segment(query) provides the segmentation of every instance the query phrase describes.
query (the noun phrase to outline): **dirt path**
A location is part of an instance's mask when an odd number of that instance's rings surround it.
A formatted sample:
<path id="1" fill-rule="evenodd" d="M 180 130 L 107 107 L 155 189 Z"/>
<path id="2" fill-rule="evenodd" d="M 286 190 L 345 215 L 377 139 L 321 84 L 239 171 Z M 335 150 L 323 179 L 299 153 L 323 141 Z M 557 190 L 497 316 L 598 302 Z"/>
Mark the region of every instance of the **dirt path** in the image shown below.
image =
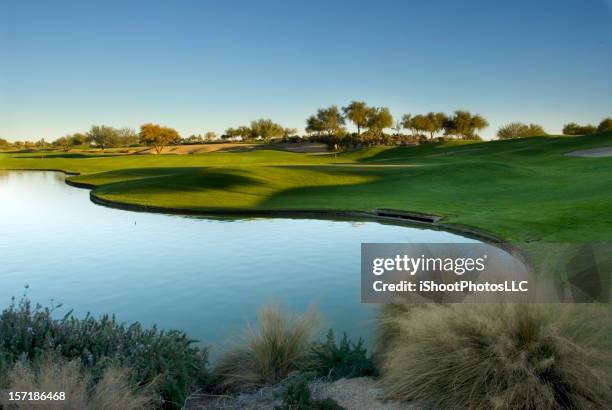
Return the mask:
<path id="1" fill-rule="evenodd" d="M 341 379 L 335 382 L 315 381 L 310 383 L 310 389 L 314 399 L 320 399 L 331 398 L 347 410 L 414 410 L 424 408 L 412 403 L 389 402 L 384 400 L 382 390 L 375 380 L 367 377 L 350 379 Z M 271 410 L 282 403 L 276 396 L 281 389 L 277 386 L 260 389 L 253 393 L 234 396 L 194 394 L 186 401 L 184 409 L 189 410 L 233 409 L 248 410 Z"/>

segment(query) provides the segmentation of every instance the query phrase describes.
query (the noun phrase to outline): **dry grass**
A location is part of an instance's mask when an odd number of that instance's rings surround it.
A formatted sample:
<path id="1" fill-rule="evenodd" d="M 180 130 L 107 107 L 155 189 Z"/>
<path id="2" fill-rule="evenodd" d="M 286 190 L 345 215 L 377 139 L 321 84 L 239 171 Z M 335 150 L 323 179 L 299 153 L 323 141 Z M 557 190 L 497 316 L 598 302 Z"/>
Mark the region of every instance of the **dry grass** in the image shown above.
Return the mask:
<path id="1" fill-rule="evenodd" d="M 62 401 L 43 401 L 33 402 L 29 401 L 9 402 L 8 397 L 4 395 L 0 402 L 6 409 L 73 410 L 131 410 L 155 408 L 153 395 L 147 388 L 136 390 L 130 385 L 128 372 L 124 369 L 113 367 L 107 368 L 98 382 L 94 384 L 88 375 L 84 374 L 78 361 L 66 362 L 46 360 L 36 368 L 28 364 L 18 363 L 12 370 L 8 376 L 10 383 L 8 391 L 29 392 L 65 392 L 66 399 Z"/>
<path id="2" fill-rule="evenodd" d="M 381 323 L 386 349 L 382 359 L 383 386 L 390 397 L 406 401 L 413 400 L 440 408 L 507 409 L 556 409 L 560 408 L 589 409 L 606 408 L 612 401 L 610 374 L 612 367 L 608 337 L 611 321 L 610 313 L 606 309 L 589 306 L 467 305 L 432 305 L 414 310 L 390 309 Z"/>
<path id="3" fill-rule="evenodd" d="M 259 325 L 255 327 L 250 326 L 238 345 L 224 354 L 215 368 L 215 372 L 220 379 L 223 386 L 229 388 L 260 386 L 277 382 L 287 377 L 290 372 L 302 368 L 309 359 L 311 342 L 319 323 L 319 317 L 313 309 L 300 316 L 288 314 L 282 311 L 281 306 L 267 306 L 259 311 Z"/>

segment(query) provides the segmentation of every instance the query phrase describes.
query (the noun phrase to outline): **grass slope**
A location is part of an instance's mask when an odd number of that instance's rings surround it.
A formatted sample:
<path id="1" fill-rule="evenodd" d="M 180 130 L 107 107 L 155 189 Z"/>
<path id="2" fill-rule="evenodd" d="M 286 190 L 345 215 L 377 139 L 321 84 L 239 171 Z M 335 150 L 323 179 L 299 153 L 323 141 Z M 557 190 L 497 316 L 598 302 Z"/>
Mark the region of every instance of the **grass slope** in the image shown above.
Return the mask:
<path id="1" fill-rule="evenodd" d="M 608 241 L 612 231 L 612 158 L 585 158 L 564 156 L 569 151 L 612 145 L 612 132 L 582 137 L 543 137 L 506 141 L 482 142 L 451 142 L 413 147 L 381 147 L 361 150 L 339 155 L 314 155 L 264 150 L 245 153 L 210 153 L 194 155 L 136 155 L 45 153 L 0 154 L 0 169 L 60 169 L 81 174 L 71 180 L 95 185 L 94 194 L 105 199 L 135 204 L 198 210 L 246 209 L 291 210 L 313 209 L 366 210 L 389 208 L 438 214 L 448 223 L 471 226 L 514 241 Z"/>

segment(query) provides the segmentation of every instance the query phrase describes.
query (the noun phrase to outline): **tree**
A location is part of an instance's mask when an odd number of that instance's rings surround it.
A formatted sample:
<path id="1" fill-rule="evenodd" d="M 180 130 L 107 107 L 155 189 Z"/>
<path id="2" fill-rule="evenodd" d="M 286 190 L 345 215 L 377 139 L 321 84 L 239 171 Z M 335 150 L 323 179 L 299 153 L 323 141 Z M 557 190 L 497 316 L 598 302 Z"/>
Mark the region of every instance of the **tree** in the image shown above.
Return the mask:
<path id="1" fill-rule="evenodd" d="M 217 134 L 218 133 L 216 133 L 212 131 L 209 131 L 205 133 L 204 138 L 205 141 L 210 142 L 218 139 L 219 138 Z"/>
<path id="2" fill-rule="evenodd" d="M 230 128 L 226 129 L 225 134 L 227 137 L 231 138 L 235 138 L 239 137 L 243 139 L 241 140 L 246 140 L 250 139 L 254 137 L 253 132 L 253 131 L 250 127 L 244 126 L 240 126 L 236 128 Z"/>
<path id="3" fill-rule="evenodd" d="M 397 120 L 394 124 L 393 129 L 395 132 L 395 134 L 399 136 L 400 135 L 403 128 L 404 128 L 402 122 L 403 121 Z"/>
<path id="4" fill-rule="evenodd" d="M 573 122 L 570 123 L 566 124 L 565 124 L 563 128 L 562 133 L 565 135 L 578 135 L 579 133 L 578 131 L 580 127 L 577 123 Z"/>
<path id="5" fill-rule="evenodd" d="M 511 139 L 547 135 L 542 126 L 535 124 L 531 124 L 527 125 L 520 122 L 511 122 L 499 128 L 497 132 L 497 137 L 500 139 Z"/>
<path id="6" fill-rule="evenodd" d="M 429 124 L 429 120 L 428 119 L 425 115 L 420 114 L 413 116 L 410 122 L 411 126 L 412 130 L 413 129 L 418 133 L 427 132 Z"/>
<path id="7" fill-rule="evenodd" d="M 348 106 L 341 108 L 345 116 L 348 120 L 354 123 L 357 128 L 357 133 L 359 136 L 361 132 L 361 128 L 367 127 L 368 121 L 368 116 L 371 109 L 367 106 L 365 102 L 361 101 L 352 101 Z"/>
<path id="8" fill-rule="evenodd" d="M 295 136 L 298 134 L 298 130 L 295 128 L 284 128 L 283 132 L 283 136 L 284 138 L 288 138 L 290 137 Z"/>
<path id="9" fill-rule="evenodd" d="M 246 126 L 241 126 L 237 128 L 237 136 L 241 137 L 243 140 L 247 140 L 253 138 L 253 132 L 251 128 Z"/>
<path id="10" fill-rule="evenodd" d="M 430 140 L 434 138 L 434 134 L 444 129 L 444 126 L 448 119 L 447 115 L 441 112 L 436 113 L 430 112 L 424 116 L 422 121 L 424 127 L 423 131 L 429 132 L 430 136 Z"/>
<path id="11" fill-rule="evenodd" d="M 188 137 L 181 140 L 181 144 L 199 144 L 204 142 L 203 138 L 200 133 L 197 135 L 193 134 Z"/>
<path id="12" fill-rule="evenodd" d="M 412 121 L 412 115 L 410 114 L 404 114 L 402 117 L 402 127 L 405 129 L 409 129 L 414 136 L 415 129 L 413 128 Z"/>
<path id="13" fill-rule="evenodd" d="M 367 119 L 367 125 L 369 130 L 377 134 L 381 134 L 385 128 L 389 128 L 393 126 L 393 118 L 388 108 L 386 107 L 381 107 L 377 108 L 372 108 L 368 110 Z"/>
<path id="14" fill-rule="evenodd" d="M 479 138 L 476 132 L 485 128 L 488 126 L 488 122 L 481 116 L 477 114 L 472 115 L 469 111 L 457 110 L 452 117 L 448 118 L 444 125 L 445 133 L 448 135 L 458 135 L 465 139 L 474 139 Z"/>
<path id="15" fill-rule="evenodd" d="M 226 129 L 224 135 L 220 138 L 227 139 L 232 138 L 236 138 L 240 136 L 240 133 L 238 128 L 233 128 L 231 127 Z"/>
<path id="16" fill-rule="evenodd" d="M 117 132 L 113 127 L 102 125 L 93 125 L 87 135 L 91 143 L 92 143 L 103 150 L 108 147 L 113 145 L 116 142 Z"/>
<path id="17" fill-rule="evenodd" d="M 608 131 L 612 130 L 612 117 L 608 117 L 608 118 L 603 119 L 600 123 L 597 128 L 597 131 L 600 132 Z"/>
<path id="18" fill-rule="evenodd" d="M 319 109 L 316 114 L 308 118 L 307 121 L 306 131 L 310 133 L 324 133 L 330 136 L 337 136 L 344 133 L 344 119 L 335 105 L 333 105 L 325 109 Z"/>
<path id="19" fill-rule="evenodd" d="M 527 136 L 541 136 L 548 135 L 548 134 L 541 125 L 531 123 L 530 125 L 529 123 L 528 129 Z"/>
<path id="20" fill-rule="evenodd" d="M 282 137 L 284 132 L 284 128 L 280 125 L 276 123 L 269 119 L 260 119 L 251 122 L 251 128 L 252 134 L 256 137 L 261 137 L 267 142 L 272 138 L 278 137 Z"/>
<path id="21" fill-rule="evenodd" d="M 136 133 L 134 129 L 128 127 L 124 127 L 116 130 L 116 135 L 114 143 L 115 146 L 126 146 L 126 147 L 137 144 L 139 140 L 138 134 Z"/>
<path id="22" fill-rule="evenodd" d="M 73 144 L 73 137 L 70 135 L 66 135 L 55 140 L 53 144 L 54 145 L 59 147 L 65 152 L 67 152 L 72 148 Z"/>
<path id="23" fill-rule="evenodd" d="M 88 145 L 89 143 L 89 139 L 87 135 L 82 133 L 77 132 L 72 135 L 72 144 L 77 146 Z"/>
<path id="24" fill-rule="evenodd" d="M 594 133 L 598 130 L 594 125 L 586 125 L 582 126 L 576 123 L 572 122 L 564 126 L 562 131 L 564 135 L 586 135 Z"/>
<path id="25" fill-rule="evenodd" d="M 141 143 L 147 144 L 152 144 L 157 154 L 160 154 L 166 145 L 180 141 L 180 135 L 175 129 L 155 124 L 149 123 L 141 125 L 139 135 Z"/>
<path id="26" fill-rule="evenodd" d="M 8 148 L 10 144 L 9 143 L 7 140 L 0 138 L 0 148 Z"/>

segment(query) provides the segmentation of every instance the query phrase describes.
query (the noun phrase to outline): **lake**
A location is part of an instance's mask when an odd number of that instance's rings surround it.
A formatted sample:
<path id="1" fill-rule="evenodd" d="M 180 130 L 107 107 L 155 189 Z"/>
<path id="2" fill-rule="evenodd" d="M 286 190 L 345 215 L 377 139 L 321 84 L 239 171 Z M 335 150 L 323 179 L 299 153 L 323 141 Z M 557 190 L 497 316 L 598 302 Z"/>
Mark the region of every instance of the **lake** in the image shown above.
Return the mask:
<path id="1" fill-rule="evenodd" d="M 54 172 L 0 171 L 0 308 L 8 307 L 12 296 L 20 297 L 28 284 L 27 296 L 32 300 L 45 305 L 62 303 L 58 315 L 72 309 L 75 315 L 114 313 L 119 320 L 182 330 L 203 343 L 221 346 L 244 328 L 245 323 L 256 320 L 257 307 L 267 303 L 280 303 L 293 311 L 303 311 L 314 303 L 325 320 L 325 325 L 352 337 L 369 336 L 376 311 L 373 306 L 360 304 L 360 243 L 365 242 L 477 242 L 447 232 L 371 222 L 354 222 L 308 219 L 260 218 L 228 219 L 141 213 L 113 209 L 93 204 L 89 199 L 89 191 L 65 185 L 63 173 Z"/>

